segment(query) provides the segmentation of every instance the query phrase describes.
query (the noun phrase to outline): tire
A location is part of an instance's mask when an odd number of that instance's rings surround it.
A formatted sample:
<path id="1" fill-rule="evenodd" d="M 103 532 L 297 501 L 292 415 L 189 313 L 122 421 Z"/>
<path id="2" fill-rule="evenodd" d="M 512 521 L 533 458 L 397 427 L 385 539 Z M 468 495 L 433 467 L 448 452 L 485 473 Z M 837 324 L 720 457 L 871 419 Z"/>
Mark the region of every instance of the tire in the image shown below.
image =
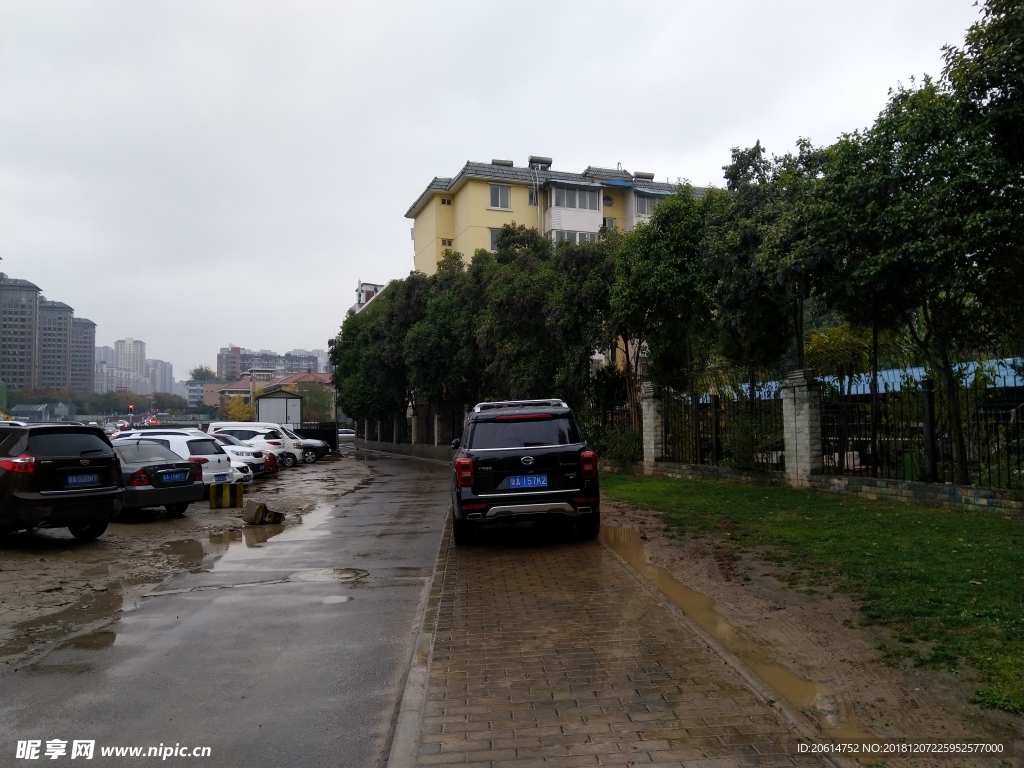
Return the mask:
<path id="1" fill-rule="evenodd" d="M 598 537 L 600 529 L 600 513 L 595 511 L 591 513 L 577 523 L 580 533 L 582 539 L 587 540 L 592 540 Z"/>
<path id="2" fill-rule="evenodd" d="M 473 544 L 476 540 L 477 526 L 471 524 L 465 521 L 453 520 L 453 540 L 457 546 L 465 546 Z"/>
<path id="3" fill-rule="evenodd" d="M 303 461 L 306 463 L 313 463 L 317 461 L 319 457 L 316 452 L 312 449 L 303 449 Z"/>
<path id="4" fill-rule="evenodd" d="M 180 517 L 184 515 L 189 506 L 188 502 L 181 503 L 165 505 L 165 509 L 169 516 L 174 517 Z"/>
<path id="5" fill-rule="evenodd" d="M 80 523 L 68 525 L 68 529 L 73 536 L 77 539 L 85 541 L 93 540 L 102 535 L 108 526 L 108 522 L 95 522 L 93 523 Z"/>
<path id="6" fill-rule="evenodd" d="M 293 454 L 287 453 L 282 458 L 282 463 L 286 468 L 290 468 L 296 466 L 297 462 L 296 458 Z"/>

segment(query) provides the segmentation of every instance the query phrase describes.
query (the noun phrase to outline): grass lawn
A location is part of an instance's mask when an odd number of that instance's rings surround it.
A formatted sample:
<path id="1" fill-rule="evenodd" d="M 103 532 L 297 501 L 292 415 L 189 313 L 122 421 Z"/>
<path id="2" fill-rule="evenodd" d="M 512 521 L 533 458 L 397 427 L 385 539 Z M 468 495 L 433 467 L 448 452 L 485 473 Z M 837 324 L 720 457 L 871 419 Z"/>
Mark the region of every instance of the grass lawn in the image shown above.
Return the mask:
<path id="1" fill-rule="evenodd" d="M 637 508 L 659 511 L 671 537 L 713 536 L 733 543 L 738 550 L 751 550 L 790 569 L 792 584 L 828 585 L 859 598 L 865 623 L 890 627 L 899 643 L 881 649 L 887 662 L 956 669 L 964 661 L 981 673 L 976 702 L 1024 715 L 1024 520 L 999 513 L 951 510 L 869 500 L 790 488 L 746 486 L 723 481 L 694 481 L 602 474 L 602 489 L 609 497 Z"/>

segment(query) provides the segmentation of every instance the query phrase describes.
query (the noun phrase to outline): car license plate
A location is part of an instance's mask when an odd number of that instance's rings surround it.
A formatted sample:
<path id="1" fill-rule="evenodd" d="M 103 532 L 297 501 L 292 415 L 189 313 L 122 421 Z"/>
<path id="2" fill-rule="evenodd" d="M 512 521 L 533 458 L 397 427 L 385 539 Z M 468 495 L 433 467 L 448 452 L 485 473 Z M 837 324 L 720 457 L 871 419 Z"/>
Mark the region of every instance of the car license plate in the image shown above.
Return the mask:
<path id="1" fill-rule="evenodd" d="M 259 465 L 255 465 L 255 471 L 260 472 L 264 471 L 264 465 L 262 464 L 257 464 Z"/>
<path id="2" fill-rule="evenodd" d="M 228 478 L 226 474 L 217 474 L 214 478 L 215 482 L 226 482 Z"/>
<path id="3" fill-rule="evenodd" d="M 68 475 L 67 482 L 68 486 L 74 486 L 95 485 L 99 483 L 99 475 L 96 473 L 91 473 L 87 474 L 72 474 Z"/>
<path id="4" fill-rule="evenodd" d="M 509 487 L 513 489 L 528 488 L 547 487 L 548 483 L 546 473 L 539 475 L 532 475 L 512 476 L 509 478 L 510 482 Z"/>
<path id="5" fill-rule="evenodd" d="M 188 472 L 184 471 L 180 471 L 176 472 L 170 472 L 163 475 L 165 481 L 168 482 L 180 481 L 185 480 L 188 476 Z"/>

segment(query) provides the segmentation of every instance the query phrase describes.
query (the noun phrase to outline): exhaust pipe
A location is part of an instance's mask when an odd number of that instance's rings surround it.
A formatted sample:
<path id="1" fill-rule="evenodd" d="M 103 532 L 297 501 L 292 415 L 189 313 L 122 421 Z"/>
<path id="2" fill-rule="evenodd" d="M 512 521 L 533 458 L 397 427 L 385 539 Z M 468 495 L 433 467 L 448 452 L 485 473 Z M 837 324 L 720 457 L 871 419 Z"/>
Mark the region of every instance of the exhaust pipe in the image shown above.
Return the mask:
<path id="1" fill-rule="evenodd" d="M 577 508 L 577 514 L 588 514 L 592 512 L 592 508 L 588 506 L 581 506 Z"/>
<path id="2" fill-rule="evenodd" d="M 467 520 L 482 520 L 482 513 L 468 513 L 466 517 Z"/>

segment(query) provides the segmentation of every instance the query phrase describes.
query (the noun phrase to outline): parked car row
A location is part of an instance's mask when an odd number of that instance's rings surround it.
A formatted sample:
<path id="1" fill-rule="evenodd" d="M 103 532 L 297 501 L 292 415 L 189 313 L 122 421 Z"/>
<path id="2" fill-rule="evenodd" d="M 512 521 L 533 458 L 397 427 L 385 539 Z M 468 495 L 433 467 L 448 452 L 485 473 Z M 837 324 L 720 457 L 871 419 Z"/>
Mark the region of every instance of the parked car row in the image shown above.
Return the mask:
<path id="1" fill-rule="evenodd" d="M 126 429 L 109 435 L 99 425 L 0 422 L 5 427 L 0 432 L 0 532 L 26 529 L 66 527 L 78 539 L 93 539 L 102 534 L 111 519 L 125 509 L 163 507 L 171 516 L 183 515 L 191 503 L 204 499 L 209 485 L 228 483 L 247 483 L 301 462 L 313 462 L 332 451 L 324 441 L 303 439 L 282 425 L 262 423 L 213 422 L 206 431 L 194 428 Z"/>

